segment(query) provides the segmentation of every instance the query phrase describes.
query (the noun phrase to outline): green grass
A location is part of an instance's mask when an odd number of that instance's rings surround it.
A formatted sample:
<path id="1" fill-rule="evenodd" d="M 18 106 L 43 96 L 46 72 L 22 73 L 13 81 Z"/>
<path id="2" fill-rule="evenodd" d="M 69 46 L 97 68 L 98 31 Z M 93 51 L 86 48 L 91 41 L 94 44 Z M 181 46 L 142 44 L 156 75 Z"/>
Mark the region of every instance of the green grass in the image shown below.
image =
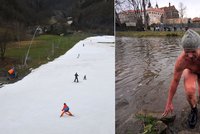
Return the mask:
<path id="1" fill-rule="evenodd" d="M 133 37 L 158 37 L 173 36 L 181 36 L 179 37 L 183 36 L 184 32 L 182 31 L 172 32 L 174 31 L 141 31 L 143 32 L 139 31 L 117 31 L 116 34 L 116 36 L 120 36 Z"/>
<path id="2" fill-rule="evenodd" d="M 157 120 L 151 116 L 137 115 L 136 114 L 136 118 L 137 118 L 143 121 L 144 125 L 144 129 L 142 134 L 156 134 L 156 132 L 157 132 L 155 128 L 156 124 L 156 122 Z"/>
<path id="3" fill-rule="evenodd" d="M 26 54 L 30 43 L 32 42 L 30 41 L 26 41 L 16 42 L 8 44 L 6 51 L 5 56 L 6 57 L 14 59 L 18 61 L 18 65 L 14 65 L 19 67 L 17 69 L 19 75 L 23 76 L 30 72 L 27 70 L 30 68 L 36 68 L 43 64 L 48 63 L 46 62 L 51 61 L 67 52 L 70 48 L 72 48 L 75 44 L 81 40 L 86 38 L 87 37 L 92 36 L 92 34 L 84 33 L 77 33 L 75 34 L 67 35 L 67 36 L 47 35 L 41 35 L 36 37 L 33 42 L 31 46 L 27 62 L 28 66 L 24 67 L 20 67 L 18 66 L 23 65 L 25 57 Z"/>

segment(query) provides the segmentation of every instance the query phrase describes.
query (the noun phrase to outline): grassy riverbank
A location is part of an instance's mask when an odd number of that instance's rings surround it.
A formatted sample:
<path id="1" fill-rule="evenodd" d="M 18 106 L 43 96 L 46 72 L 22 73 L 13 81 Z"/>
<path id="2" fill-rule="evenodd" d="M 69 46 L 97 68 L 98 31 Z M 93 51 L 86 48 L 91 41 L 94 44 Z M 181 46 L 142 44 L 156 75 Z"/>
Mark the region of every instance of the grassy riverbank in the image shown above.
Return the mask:
<path id="1" fill-rule="evenodd" d="M 22 77 L 26 75 L 30 72 L 30 68 L 36 68 L 40 66 L 41 65 L 53 60 L 61 55 L 62 55 L 71 48 L 79 41 L 86 38 L 87 37 L 92 36 L 92 34 L 84 33 L 75 33 L 77 34 L 66 35 L 68 36 L 48 35 L 43 35 L 35 37 L 35 38 L 32 43 L 28 56 L 27 62 L 27 66 L 24 66 L 24 60 L 27 53 L 27 51 L 31 42 L 31 40 L 26 41 L 14 42 L 8 44 L 7 47 L 5 55 L 5 60 L 1 61 L 0 70 L 2 73 L 6 71 L 12 66 L 14 65 L 19 75 L 19 77 Z"/>
<path id="2" fill-rule="evenodd" d="M 176 36 L 180 37 L 183 36 L 184 32 L 185 31 L 175 31 L 177 32 L 171 31 L 117 31 L 116 34 L 116 36 L 120 36 L 133 37 L 159 37 L 172 36 Z"/>

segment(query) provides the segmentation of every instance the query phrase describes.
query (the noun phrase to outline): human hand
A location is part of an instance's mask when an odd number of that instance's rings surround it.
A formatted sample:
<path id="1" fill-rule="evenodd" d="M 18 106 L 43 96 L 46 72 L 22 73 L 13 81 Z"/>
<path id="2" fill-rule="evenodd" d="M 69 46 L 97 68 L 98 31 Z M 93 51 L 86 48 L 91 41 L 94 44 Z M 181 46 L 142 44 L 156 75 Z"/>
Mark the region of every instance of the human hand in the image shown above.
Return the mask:
<path id="1" fill-rule="evenodd" d="M 173 112 L 174 108 L 173 109 L 173 105 L 174 104 L 170 103 L 166 105 L 165 110 L 162 115 L 164 117 L 168 115 L 168 114 Z"/>

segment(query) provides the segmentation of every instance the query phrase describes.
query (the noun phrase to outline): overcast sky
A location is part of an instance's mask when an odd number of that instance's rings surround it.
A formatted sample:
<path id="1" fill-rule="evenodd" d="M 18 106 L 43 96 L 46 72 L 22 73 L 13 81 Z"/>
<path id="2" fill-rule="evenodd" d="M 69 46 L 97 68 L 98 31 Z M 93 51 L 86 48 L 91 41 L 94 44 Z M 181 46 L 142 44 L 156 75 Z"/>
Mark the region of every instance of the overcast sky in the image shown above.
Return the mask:
<path id="1" fill-rule="evenodd" d="M 154 6 L 155 8 L 156 1 L 157 1 L 159 7 L 161 7 L 168 6 L 170 1 L 171 5 L 175 5 L 176 9 L 179 10 L 180 10 L 179 5 L 180 2 L 182 2 L 185 7 L 186 5 L 186 13 L 185 17 L 193 18 L 196 17 L 200 17 L 200 0 L 154 0 L 150 0 L 153 8 Z"/>

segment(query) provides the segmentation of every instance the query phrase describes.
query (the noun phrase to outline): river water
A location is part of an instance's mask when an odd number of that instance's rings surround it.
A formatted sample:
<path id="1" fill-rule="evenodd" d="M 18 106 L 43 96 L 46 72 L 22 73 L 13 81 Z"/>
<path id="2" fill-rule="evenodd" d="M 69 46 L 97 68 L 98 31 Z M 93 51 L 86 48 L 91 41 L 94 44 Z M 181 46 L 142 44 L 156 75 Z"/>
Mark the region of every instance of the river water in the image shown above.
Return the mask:
<path id="1" fill-rule="evenodd" d="M 165 37 L 159 38 L 155 37 L 141 38 L 121 37 L 117 37 L 116 40 L 116 132 L 119 133 L 124 129 L 131 124 L 126 123 L 131 119 L 133 119 L 136 112 L 143 110 L 158 112 L 163 112 L 166 103 L 168 92 L 168 88 L 173 74 L 173 70 L 176 58 L 181 53 L 182 49 L 179 45 L 181 38 L 173 37 Z M 174 102 L 175 112 L 180 112 L 185 105 L 188 106 L 184 92 L 182 80 L 182 78 L 174 98 Z"/>

